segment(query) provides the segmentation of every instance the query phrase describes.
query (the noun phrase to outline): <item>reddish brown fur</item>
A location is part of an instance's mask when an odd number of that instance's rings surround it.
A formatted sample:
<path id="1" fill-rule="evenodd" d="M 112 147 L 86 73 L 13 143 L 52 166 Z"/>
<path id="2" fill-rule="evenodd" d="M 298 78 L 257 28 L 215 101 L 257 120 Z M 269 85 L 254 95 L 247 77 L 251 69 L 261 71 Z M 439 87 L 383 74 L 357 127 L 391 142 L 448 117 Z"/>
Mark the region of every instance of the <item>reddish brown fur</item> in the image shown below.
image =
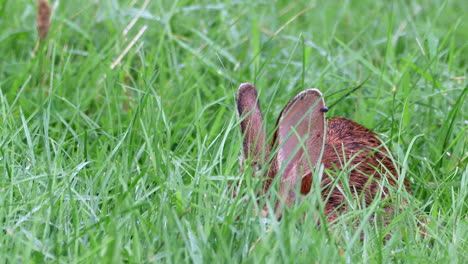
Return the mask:
<path id="1" fill-rule="evenodd" d="M 398 174 L 389 154 L 382 145 L 381 141 L 377 138 L 375 133 L 355 122 L 343 117 L 329 119 L 325 146 L 321 163 L 324 164 L 326 175 L 323 176 L 321 185 L 323 189 L 322 193 L 322 197 L 329 197 L 325 205 L 325 213 L 331 221 L 336 218 L 335 210 L 344 204 L 343 195 L 340 190 L 334 182 L 334 177 L 338 171 L 348 168 L 354 168 L 349 173 L 349 185 L 350 189 L 360 195 L 364 194 L 366 203 L 369 204 L 375 198 L 379 191 L 380 187 L 379 183 L 382 174 L 386 176 L 387 181 L 395 188 L 397 185 L 397 178 Z M 270 166 L 265 185 L 265 191 L 269 188 L 273 180 L 277 175 L 278 165 L 275 158 Z M 312 185 L 312 174 L 309 173 L 303 177 L 301 188 L 301 194 L 305 195 L 309 193 Z M 409 184 L 405 178 L 404 184 L 407 190 L 410 191 Z M 276 133 L 272 145 L 276 147 L 277 145 Z M 386 209 L 390 214 L 393 208 L 390 207 Z M 384 192 L 388 193 L 387 188 L 384 188 Z"/>
<path id="2" fill-rule="evenodd" d="M 325 147 L 323 154 L 322 162 L 326 170 L 330 171 L 322 177 L 323 197 L 330 196 L 325 206 L 325 213 L 332 221 L 335 217 L 334 212 L 336 208 L 343 204 L 343 195 L 337 187 L 330 188 L 333 184 L 333 176 L 337 170 L 343 170 L 343 164 L 348 168 L 355 168 L 350 171 L 349 178 L 349 187 L 358 194 L 364 194 L 367 205 L 375 198 L 379 191 L 381 176 L 385 174 L 387 182 L 395 188 L 397 185 L 397 180 L 398 174 L 389 154 L 382 145 L 380 141 L 373 132 L 359 124 L 346 118 L 339 117 L 330 119 L 328 123 L 328 129 Z M 301 193 L 306 194 L 310 192 L 312 181 L 312 176 L 310 173 L 303 178 L 301 189 Z M 407 190 L 410 191 L 408 182 L 405 179 L 404 184 Z M 384 193 L 388 193 L 387 188 L 384 188 Z M 391 212 L 393 210 L 389 207 L 387 211 Z"/>

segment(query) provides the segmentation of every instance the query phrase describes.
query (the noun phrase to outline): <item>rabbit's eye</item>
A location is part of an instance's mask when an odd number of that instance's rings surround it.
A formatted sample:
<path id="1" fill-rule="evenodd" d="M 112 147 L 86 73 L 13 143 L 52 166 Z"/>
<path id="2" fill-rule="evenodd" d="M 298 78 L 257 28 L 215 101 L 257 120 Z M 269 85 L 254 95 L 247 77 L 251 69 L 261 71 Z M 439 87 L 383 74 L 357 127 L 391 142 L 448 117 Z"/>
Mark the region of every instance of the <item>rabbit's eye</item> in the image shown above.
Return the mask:
<path id="1" fill-rule="evenodd" d="M 324 112 L 328 112 L 328 107 L 324 106 L 322 107 L 321 107 L 320 111 L 326 113 Z"/>

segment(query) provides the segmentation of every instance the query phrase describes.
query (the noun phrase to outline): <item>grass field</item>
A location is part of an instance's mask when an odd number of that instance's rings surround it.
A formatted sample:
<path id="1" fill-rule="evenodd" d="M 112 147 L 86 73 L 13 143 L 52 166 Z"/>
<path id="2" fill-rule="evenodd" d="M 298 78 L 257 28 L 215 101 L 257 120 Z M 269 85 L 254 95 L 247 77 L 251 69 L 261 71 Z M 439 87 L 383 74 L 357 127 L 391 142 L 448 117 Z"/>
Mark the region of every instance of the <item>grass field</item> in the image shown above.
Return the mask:
<path id="1" fill-rule="evenodd" d="M 376 1 L 372 0 L 348 1 L 168 1 L 62 1 L 50 0 L 53 8 L 50 32 L 46 40 L 40 43 L 36 29 L 36 2 L 31 0 L 2 0 L 0 6 L 0 263 L 241 263 L 468 263 L 468 114 L 467 101 L 468 7 L 463 0 Z M 253 82 L 259 90 L 263 111 L 269 124 L 273 124 L 284 104 L 301 90 L 314 87 L 320 88 L 331 108 L 327 115 L 348 117 L 377 132 L 394 155 L 402 176 L 409 180 L 413 193 L 399 192 L 397 196 L 408 201 L 408 206 L 386 226 L 367 221 L 371 214 L 381 209 L 379 201 L 364 209 L 355 201 L 349 201 L 356 209 L 341 216 L 334 225 L 316 223 L 323 218 L 319 193 L 311 193 L 287 211 L 281 221 L 256 215 L 255 193 L 258 182 L 241 175 L 239 163 L 242 141 L 235 109 L 235 94 L 241 82 Z M 226 186 L 235 181 L 242 182 L 238 197 L 232 198 Z"/>

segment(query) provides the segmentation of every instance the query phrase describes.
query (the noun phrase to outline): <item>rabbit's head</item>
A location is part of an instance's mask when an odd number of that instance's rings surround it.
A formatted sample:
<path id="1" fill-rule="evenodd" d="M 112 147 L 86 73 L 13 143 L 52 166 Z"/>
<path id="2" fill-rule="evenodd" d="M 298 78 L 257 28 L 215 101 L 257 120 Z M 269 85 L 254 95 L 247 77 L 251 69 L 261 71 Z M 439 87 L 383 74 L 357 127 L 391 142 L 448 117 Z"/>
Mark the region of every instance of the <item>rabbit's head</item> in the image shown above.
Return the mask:
<path id="1" fill-rule="evenodd" d="M 267 190 L 275 176 L 279 175 L 279 194 L 280 198 L 275 209 L 275 214 L 280 217 L 282 204 L 290 205 L 295 199 L 296 190 L 305 175 L 310 174 L 315 167 L 319 164 L 325 143 L 326 131 L 326 122 L 325 115 L 326 109 L 321 92 L 316 89 L 310 89 L 301 92 L 289 101 L 280 114 L 275 127 L 275 132 L 271 145 L 267 141 L 266 130 L 259 103 L 257 91 L 251 83 L 244 83 L 239 86 L 237 101 L 238 113 L 241 119 L 241 130 L 244 137 L 243 142 L 243 155 L 250 163 L 254 172 L 264 171 L 260 177 L 264 177 L 263 193 Z"/>

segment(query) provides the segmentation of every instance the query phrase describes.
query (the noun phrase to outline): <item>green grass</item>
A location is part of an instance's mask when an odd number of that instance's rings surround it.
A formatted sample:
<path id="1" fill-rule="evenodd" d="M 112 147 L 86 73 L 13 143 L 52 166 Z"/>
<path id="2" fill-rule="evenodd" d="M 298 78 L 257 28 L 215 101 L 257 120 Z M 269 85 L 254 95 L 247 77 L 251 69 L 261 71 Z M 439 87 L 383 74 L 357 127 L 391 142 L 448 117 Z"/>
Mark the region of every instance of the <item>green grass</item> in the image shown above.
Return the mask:
<path id="1" fill-rule="evenodd" d="M 468 40 L 467 6 L 464 0 L 377 1 L 373 0 L 347 1 L 153 1 L 140 13 L 144 1 L 56 1 L 48 39 L 32 54 L 38 38 L 35 26 L 35 1 L 0 1 L 0 263 L 144 263 L 149 262 L 246 263 L 465 263 L 468 258 L 468 147 L 467 68 Z M 409 202 L 407 209 L 392 219 L 390 226 L 379 226 L 366 220 L 372 212 L 380 210 L 379 203 L 344 214 L 334 225 L 316 224 L 322 218 L 319 195 L 311 193 L 287 211 L 280 222 L 271 217 L 264 219 L 255 214 L 255 181 L 241 175 L 238 159 L 242 141 L 235 112 L 235 93 L 240 82 L 252 82 L 258 87 L 267 123 L 272 124 L 286 102 L 301 90 L 314 87 L 320 88 L 331 108 L 327 116 L 346 116 L 378 132 L 394 155 L 401 169 L 401 175 L 410 181 L 412 194 L 398 193 Z M 149 27 L 114 69 L 110 67 L 144 25 Z M 231 198 L 226 186 L 236 180 L 243 181 L 239 196 Z M 140 15 L 126 37 L 122 33 L 135 16 Z M 392 236 L 385 244 L 382 239 L 387 233 Z M 365 81 L 361 88 L 343 96 Z"/>

